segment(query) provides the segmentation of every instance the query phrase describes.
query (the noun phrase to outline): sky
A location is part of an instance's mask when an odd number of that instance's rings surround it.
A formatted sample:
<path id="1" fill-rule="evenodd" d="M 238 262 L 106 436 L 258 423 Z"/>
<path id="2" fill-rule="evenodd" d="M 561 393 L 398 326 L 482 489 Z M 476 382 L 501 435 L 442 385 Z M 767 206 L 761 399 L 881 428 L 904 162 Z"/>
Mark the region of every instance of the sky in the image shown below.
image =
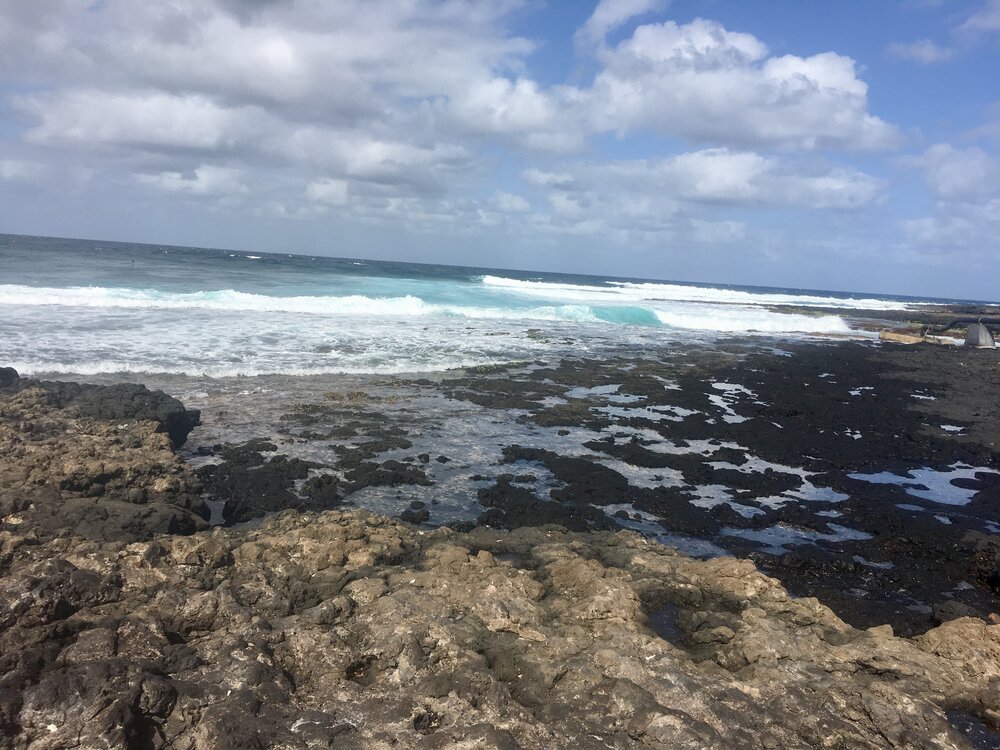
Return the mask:
<path id="1" fill-rule="evenodd" d="M 548 0 L 0 0 L 0 232 L 695 281 L 1000 300 L 1000 0 Z"/>

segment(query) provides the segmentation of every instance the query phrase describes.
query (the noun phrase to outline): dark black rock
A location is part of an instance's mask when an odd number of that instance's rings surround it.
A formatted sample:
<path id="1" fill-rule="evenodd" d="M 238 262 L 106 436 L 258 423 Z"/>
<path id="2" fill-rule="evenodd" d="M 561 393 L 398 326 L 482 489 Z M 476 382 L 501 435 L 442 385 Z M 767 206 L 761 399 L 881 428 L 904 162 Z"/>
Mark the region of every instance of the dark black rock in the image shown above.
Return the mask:
<path id="1" fill-rule="evenodd" d="M 19 376 L 17 372 L 14 368 L 6 367 L 2 367 L 0 370 L 0 388 L 6 388 L 14 384 L 19 380 Z"/>
<path id="2" fill-rule="evenodd" d="M 561 481 L 567 483 L 567 487 L 552 490 L 551 495 L 554 499 L 564 502 L 604 505 L 623 503 L 629 490 L 629 484 L 626 478 L 617 472 L 600 464 L 581 458 L 561 456 L 554 452 L 541 449 L 512 446 L 502 450 L 505 463 L 513 463 L 520 460 L 541 462 Z"/>
<path id="3" fill-rule="evenodd" d="M 574 531 L 616 528 L 616 524 L 601 511 L 593 507 L 542 501 L 526 488 L 515 486 L 499 480 L 494 486 L 478 491 L 479 503 L 489 509 L 478 518 L 478 523 L 496 528 L 511 529 L 526 526 L 557 524 Z"/>
<path id="4" fill-rule="evenodd" d="M 331 504 L 339 504 L 339 496 L 336 492 L 336 483 L 322 477 L 315 477 L 303 488 L 310 501 L 304 501 L 291 491 L 293 481 L 307 478 L 310 469 L 320 466 L 300 459 L 277 456 L 266 461 L 260 450 L 272 450 L 276 447 L 267 441 L 256 440 L 237 446 L 219 446 L 219 452 L 225 460 L 220 464 L 203 466 L 198 471 L 207 492 L 217 500 L 224 501 L 223 517 L 227 523 L 237 523 L 289 508 L 302 508 L 327 507 Z"/>
<path id="5" fill-rule="evenodd" d="M 430 514 L 428 510 L 424 509 L 418 509 L 410 508 L 400 513 L 399 518 L 405 522 L 416 524 L 424 523 L 429 520 Z"/>
<path id="6" fill-rule="evenodd" d="M 340 481 L 335 475 L 323 474 L 309 478 L 302 487 L 302 493 L 316 506 L 327 508 L 336 507 L 342 503 L 339 489 Z"/>
<path id="7" fill-rule="evenodd" d="M 442 719 L 436 712 L 428 710 L 420 713 L 413 719 L 413 726 L 414 730 L 421 734 L 425 735 L 434 733 L 442 724 Z"/>
<path id="8" fill-rule="evenodd" d="M 424 471 L 414 466 L 407 465 L 395 460 L 390 460 L 380 464 L 370 461 L 364 461 L 345 473 L 345 477 L 350 483 L 349 492 L 353 492 L 368 486 L 384 486 L 393 487 L 407 485 L 419 485 L 428 486 L 432 484 Z"/>

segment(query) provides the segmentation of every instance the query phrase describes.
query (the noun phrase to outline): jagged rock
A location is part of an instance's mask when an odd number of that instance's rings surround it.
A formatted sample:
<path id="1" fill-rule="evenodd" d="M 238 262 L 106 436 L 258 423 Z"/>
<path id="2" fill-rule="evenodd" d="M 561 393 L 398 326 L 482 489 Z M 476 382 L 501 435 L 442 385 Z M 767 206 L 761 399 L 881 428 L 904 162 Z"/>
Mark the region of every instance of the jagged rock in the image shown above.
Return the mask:
<path id="1" fill-rule="evenodd" d="M 81 416 L 104 421 L 139 421 L 156 423 L 156 430 L 167 434 L 175 447 L 182 446 L 190 433 L 200 422 L 200 411 L 186 408 L 180 401 L 160 391 L 150 391 L 144 386 L 136 384 L 119 384 L 104 386 L 56 381 L 40 381 L 19 377 L 14 368 L 0 368 L 0 388 L 16 391 L 28 389 L 41 389 L 47 393 L 50 405 L 60 409 L 75 409 Z"/>
<path id="2" fill-rule="evenodd" d="M 219 451 L 224 460 L 221 464 L 210 464 L 201 468 L 198 473 L 208 493 L 217 500 L 224 501 L 223 516 L 227 523 L 243 522 L 277 511 L 305 506 L 323 507 L 322 502 L 312 503 L 300 499 L 292 490 L 294 481 L 305 479 L 316 464 L 279 455 L 266 460 L 261 451 L 275 451 L 276 445 L 258 439 L 236 446 L 219 446 Z"/>
<path id="3" fill-rule="evenodd" d="M 21 378 L 14 391 L 0 397 L 0 445 L 4 446 L 0 467 L 0 512 L 4 513 L 6 523 L 49 533 L 67 530 L 90 538 L 131 540 L 148 538 L 156 533 L 189 533 L 205 528 L 208 511 L 200 496 L 202 486 L 195 475 L 173 450 L 163 422 L 152 419 L 129 419 L 113 416 L 87 416 L 87 409 L 71 399 L 67 404 L 54 390 Z M 105 403 L 106 399 L 95 397 L 90 404 Z"/>
<path id="4" fill-rule="evenodd" d="M 557 526 L 426 530 L 360 511 L 280 512 L 252 528 L 206 530 L 197 513 L 199 484 L 154 420 L 121 423 L 85 415 L 36 386 L 0 396 L 0 539 L 0 749 L 69 748 L 397 748 L 750 748 L 968 748 L 966 738 L 950 721 L 1000 723 L 1000 623 L 960 616 L 911 639 L 895 637 L 890 626 L 854 629 L 813 598 L 797 598 L 745 559 L 694 560 L 635 533 L 609 530 L 574 532 Z M 482 496 L 504 514 L 538 498 L 506 481 Z"/>
<path id="5" fill-rule="evenodd" d="M 813 599 L 796 599 L 746 561 L 727 558 L 698 562 L 630 532 L 575 533 L 549 528 L 423 531 L 359 511 L 317 515 L 288 512 L 269 518 L 257 529 L 217 530 L 138 543 L 95 543 L 72 535 L 29 544 L 14 530 L 0 532 L 3 549 L 13 548 L 0 581 L 0 730 L 2 747 L 315 747 L 396 748 L 457 747 L 965 748 L 965 741 L 944 713 L 953 707 L 992 720 L 1000 711 L 1000 626 L 969 618 L 954 620 L 911 640 L 893 637 L 890 627 L 855 630 Z M 653 616 L 669 604 L 675 613 L 676 640 L 668 642 L 653 629 Z"/>
<path id="6" fill-rule="evenodd" d="M 493 486 L 478 490 L 478 502 L 487 510 L 478 518 L 478 523 L 497 528 L 509 529 L 550 524 L 558 524 L 572 530 L 610 529 L 616 526 L 603 511 L 588 505 L 565 504 L 541 500 L 529 489 L 511 484 L 511 476 L 501 476 Z"/>

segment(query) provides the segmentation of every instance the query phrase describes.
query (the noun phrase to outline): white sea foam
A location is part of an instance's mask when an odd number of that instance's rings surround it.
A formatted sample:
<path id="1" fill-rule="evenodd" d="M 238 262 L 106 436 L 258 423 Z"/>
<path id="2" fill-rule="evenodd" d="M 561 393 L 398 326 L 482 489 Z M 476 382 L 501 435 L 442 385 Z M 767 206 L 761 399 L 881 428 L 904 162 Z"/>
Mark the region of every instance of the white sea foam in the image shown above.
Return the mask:
<path id="1" fill-rule="evenodd" d="M 415 374 L 476 366 L 483 366 L 504 364 L 499 360 L 494 361 L 444 357 L 423 364 L 404 359 L 398 363 L 368 363 L 356 365 L 342 364 L 323 366 L 303 367 L 282 363 L 255 365 L 228 365 L 220 363 L 173 365 L 110 359 L 73 362 L 60 362 L 48 360 L 26 360 L 5 362 L 5 366 L 13 367 L 21 376 L 70 375 L 86 376 L 108 374 L 162 375 L 179 375 L 197 377 L 224 378 L 253 377 L 273 375 L 308 376 L 331 375 L 392 375 Z"/>
<path id="2" fill-rule="evenodd" d="M 417 297 L 409 296 L 385 298 L 373 298 L 360 295 L 334 296 L 300 296 L 280 297 L 241 292 L 229 289 L 223 290 L 182 293 L 143 289 L 104 287 L 73 287 L 63 288 L 14 285 L 0 285 L 0 305 L 30 305 L 173 310 L 191 309 L 257 312 L 282 312 L 316 314 L 354 314 L 419 316 L 429 314 L 431 308 Z"/>
<path id="3" fill-rule="evenodd" d="M 58 373 L 88 375 L 113 372 L 185 374 L 214 377 L 275 374 L 410 373 L 524 360 L 567 353 L 601 355 L 625 346 L 643 350 L 678 343 L 710 342 L 726 334 L 846 333 L 849 329 L 839 317 L 784 314 L 760 308 L 678 302 L 635 303 L 625 299 L 524 298 L 500 288 L 490 289 L 477 284 L 366 278 L 332 286 L 344 293 L 315 293 L 319 283 L 307 288 L 312 293 L 287 296 L 226 289 L 190 291 L 122 286 L 36 286 L 0 283 L 0 360 L 27 374 Z M 613 405 L 633 400 L 610 394 L 604 398 Z"/>
<path id="4" fill-rule="evenodd" d="M 17 285 L 0 285 L 0 305 L 43 306 L 168 310 L 208 310 L 265 313 L 292 313 L 318 315 L 352 315 L 414 317 L 446 316 L 501 320 L 538 320 L 596 322 L 600 320 L 588 307 L 575 305 L 547 306 L 521 310 L 505 308 L 431 304 L 415 296 L 375 297 L 360 295 L 328 296 L 273 296 L 236 291 L 231 289 L 193 292 L 163 292 L 159 290 L 104 287 L 36 287 Z"/>
<path id="5" fill-rule="evenodd" d="M 765 552 L 775 555 L 782 555 L 788 551 L 787 547 L 813 543 L 821 541 L 831 543 L 872 539 L 872 534 L 836 524 L 828 523 L 829 533 L 782 524 L 778 524 L 764 529 L 737 529 L 726 527 L 721 530 L 721 536 L 735 536 L 760 544 Z"/>
<path id="6" fill-rule="evenodd" d="M 745 309 L 716 307 L 710 309 L 706 306 L 701 308 L 672 310 L 655 310 L 656 316 L 662 324 L 677 328 L 726 332 L 749 332 L 772 333 L 793 332 L 806 333 L 847 334 L 853 332 L 841 317 L 831 315 L 819 316 L 774 313 L 765 311 L 756 311 L 750 312 Z"/>
<path id="7" fill-rule="evenodd" d="M 697 302 L 732 305 L 782 305 L 880 310 L 908 309 L 903 301 L 874 298 L 845 298 L 804 294 L 786 294 L 670 284 L 617 282 L 610 282 L 605 286 L 530 281 L 487 275 L 482 278 L 482 283 L 487 286 L 506 289 L 527 295 L 569 299 L 594 298 L 609 302 L 613 300 L 683 302 Z"/>
<path id="8" fill-rule="evenodd" d="M 208 310 L 265 313 L 292 313 L 314 315 L 345 315 L 417 318 L 436 317 L 454 317 L 485 320 L 561 321 L 604 324 L 641 323 L 648 319 L 678 329 L 723 332 L 802 333 L 848 333 L 851 329 L 837 316 L 818 317 L 782 314 L 763 310 L 727 309 L 721 306 L 678 306 L 672 310 L 625 307 L 597 307 L 585 304 L 544 305 L 530 308 L 444 304 L 431 304 L 414 295 L 377 297 L 354 294 L 341 296 L 273 296 L 238 291 L 230 289 L 192 292 L 168 292 L 156 290 L 108 287 L 39 287 L 0 284 L 0 306 L 54 306 L 115 309 L 179 310 Z"/>

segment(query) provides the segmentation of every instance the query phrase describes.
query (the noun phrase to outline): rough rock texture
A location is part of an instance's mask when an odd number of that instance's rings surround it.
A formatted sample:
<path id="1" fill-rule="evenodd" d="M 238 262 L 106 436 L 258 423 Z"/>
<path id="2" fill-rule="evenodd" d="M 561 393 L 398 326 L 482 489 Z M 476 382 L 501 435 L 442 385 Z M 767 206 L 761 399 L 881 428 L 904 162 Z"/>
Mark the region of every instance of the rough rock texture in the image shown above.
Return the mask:
<path id="1" fill-rule="evenodd" d="M 186 409 L 180 401 L 160 391 L 151 391 L 141 385 L 127 383 L 104 386 L 56 381 L 40 381 L 19 377 L 14 368 L 1 368 L 0 373 L 0 389 L 14 392 L 30 388 L 41 388 L 48 393 L 51 405 L 63 408 L 74 408 L 83 416 L 101 420 L 138 421 L 153 422 L 157 424 L 157 432 L 166 432 L 175 447 L 182 447 L 190 432 L 199 424 L 200 414 L 198 410 Z"/>
<path id="2" fill-rule="evenodd" d="M 797 595 L 815 595 L 856 628 L 891 623 L 898 633 L 914 636 L 940 623 L 960 605 L 984 618 L 1000 609 L 1000 425 L 1000 359 L 995 351 L 933 346 L 874 345 L 868 342 L 780 343 L 779 351 L 729 343 L 711 348 L 665 349 L 652 358 L 567 358 L 549 367 L 522 368 L 443 380 L 443 389 L 453 398 L 489 408 L 501 419 L 508 408 L 524 410 L 517 422 L 539 426 L 540 434 L 502 447 L 502 466 L 481 471 L 490 480 L 499 472 L 546 471 L 558 485 L 534 494 L 498 483 L 480 493 L 480 504 L 491 506 L 479 521 L 504 528 L 557 521 L 577 530 L 593 529 L 593 510 L 613 505 L 609 516 L 644 521 L 646 532 L 687 535 L 751 560 Z M 552 434 L 555 424 L 594 434 L 578 448 Z M 969 476 L 948 481 L 947 474 L 957 467 L 976 467 Z M 900 477 L 896 485 L 864 480 L 887 472 Z M 969 490 L 970 499 L 948 498 L 950 489 Z"/>
<path id="3" fill-rule="evenodd" d="M 297 508 L 317 510 L 336 505 L 340 502 L 336 495 L 309 493 L 310 502 L 305 502 L 290 490 L 294 481 L 306 479 L 313 465 L 305 461 L 279 456 L 267 460 L 261 451 L 274 452 L 278 447 L 261 439 L 236 446 L 216 446 L 222 461 L 218 464 L 208 464 L 197 471 L 207 493 L 216 500 L 224 502 L 223 517 L 227 523 L 244 522 L 282 509 Z"/>
<path id="4" fill-rule="evenodd" d="M 698 562 L 628 532 L 578 534 L 554 528 L 422 532 L 396 522 L 355 511 L 318 515 L 285 512 L 254 530 L 223 530 L 138 543 L 102 543 L 66 536 L 43 543 L 10 527 L 0 533 L 0 734 L 2 747 L 341 748 L 627 748 L 968 747 L 944 714 L 950 708 L 1000 720 L 1000 627 L 972 618 L 955 619 L 912 641 L 893 637 L 889 627 L 855 631 L 813 599 L 796 599 L 748 562 L 729 558 Z M 663 638 L 650 626 L 652 618 L 674 641 Z"/>
<path id="5" fill-rule="evenodd" d="M 86 402 L 66 401 L 63 395 L 72 389 L 53 389 L 22 379 L 7 393 L 0 392 L 0 511 L 9 523 L 44 532 L 67 530 L 88 538 L 132 540 L 151 537 L 154 533 L 189 533 L 206 527 L 207 510 L 200 496 L 201 486 L 194 474 L 174 452 L 162 421 L 114 416 L 128 411 L 120 404 L 93 416 L 96 405 L 115 403 L 114 399 L 95 386 Z"/>
<path id="6" fill-rule="evenodd" d="M 251 528 L 201 530 L 199 483 L 155 421 L 122 422 L 91 417 L 41 387 L 23 387 L 0 396 L 0 696 L 0 749 L 49 750 L 68 748 L 160 748 L 207 750 L 234 748 L 622 748 L 968 748 L 963 732 L 972 728 L 988 739 L 1000 720 L 1000 626 L 951 610 L 948 621 L 914 639 L 895 638 L 889 626 L 855 630 L 814 598 L 796 598 L 744 559 L 697 561 L 628 531 L 571 532 L 559 527 L 427 531 L 362 512 L 282 512 Z"/>

